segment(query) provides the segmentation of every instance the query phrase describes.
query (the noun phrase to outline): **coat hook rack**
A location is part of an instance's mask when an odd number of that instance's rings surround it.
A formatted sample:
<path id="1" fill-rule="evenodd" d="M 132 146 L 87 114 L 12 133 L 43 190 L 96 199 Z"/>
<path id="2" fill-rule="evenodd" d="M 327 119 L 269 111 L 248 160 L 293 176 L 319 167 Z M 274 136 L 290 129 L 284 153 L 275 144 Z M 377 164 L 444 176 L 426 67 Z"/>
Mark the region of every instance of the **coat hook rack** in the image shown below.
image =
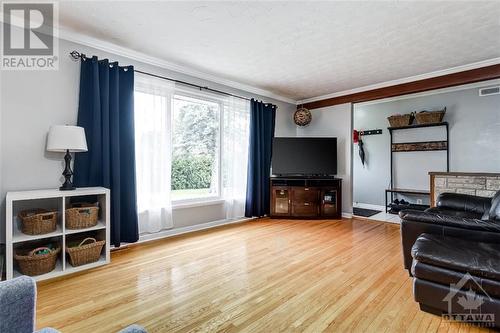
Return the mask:
<path id="1" fill-rule="evenodd" d="M 371 130 L 359 131 L 359 134 L 363 136 L 372 135 L 377 135 L 382 134 L 382 129 L 374 129 L 376 130 Z"/>

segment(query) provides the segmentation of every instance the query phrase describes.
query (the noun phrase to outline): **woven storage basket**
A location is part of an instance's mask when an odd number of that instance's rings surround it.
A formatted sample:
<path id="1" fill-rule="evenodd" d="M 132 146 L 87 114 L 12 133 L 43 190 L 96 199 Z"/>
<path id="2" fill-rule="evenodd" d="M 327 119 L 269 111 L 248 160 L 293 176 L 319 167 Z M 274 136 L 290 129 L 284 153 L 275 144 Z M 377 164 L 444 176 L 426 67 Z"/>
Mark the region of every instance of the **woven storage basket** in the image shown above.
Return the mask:
<path id="1" fill-rule="evenodd" d="M 442 122 L 443 119 L 446 112 L 446 108 L 442 109 L 444 110 L 436 111 L 425 111 L 419 112 L 415 114 L 417 124 L 425 124 L 438 123 Z"/>
<path id="2" fill-rule="evenodd" d="M 58 212 L 54 211 L 50 211 L 43 209 L 33 209 L 29 210 L 25 210 L 20 212 L 18 216 L 21 221 L 21 229 L 22 233 L 30 235 L 37 235 L 44 234 L 52 232 L 56 230 Z"/>
<path id="3" fill-rule="evenodd" d="M 59 245 L 56 249 L 51 249 L 47 247 L 41 247 L 34 249 L 30 251 L 26 250 L 19 250 L 14 254 L 14 258 L 17 262 L 19 267 L 20 272 L 25 275 L 32 276 L 44 274 L 53 271 L 55 268 L 57 260 L 57 257 L 60 251 Z M 49 253 L 47 254 L 36 255 L 35 253 L 41 250 L 49 250 Z"/>
<path id="4" fill-rule="evenodd" d="M 99 208 L 97 204 L 83 203 L 75 203 L 71 204 L 71 208 L 66 209 L 65 214 L 65 222 L 66 228 L 71 229 L 80 229 L 92 227 L 97 225 L 98 219 Z"/>
<path id="5" fill-rule="evenodd" d="M 84 238 L 77 246 L 71 247 L 67 247 L 66 251 L 69 255 L 69 261 L 72 266 L 79 266 L 98 261 L 103 247 L 105 245 L 105 241 L 98 241 L 94 238 Z M 87 241 L 91 241 L 91 243 L 85 244 Z"/>
<path id="6" fill-rule="evenodd" d="M 389 122 L 391 127 L 400 127 L 407 126 L 411 125 L 414 119 L 413 114 L 406 114 L 402 115 L 394 115 L 387 118 Z"/>

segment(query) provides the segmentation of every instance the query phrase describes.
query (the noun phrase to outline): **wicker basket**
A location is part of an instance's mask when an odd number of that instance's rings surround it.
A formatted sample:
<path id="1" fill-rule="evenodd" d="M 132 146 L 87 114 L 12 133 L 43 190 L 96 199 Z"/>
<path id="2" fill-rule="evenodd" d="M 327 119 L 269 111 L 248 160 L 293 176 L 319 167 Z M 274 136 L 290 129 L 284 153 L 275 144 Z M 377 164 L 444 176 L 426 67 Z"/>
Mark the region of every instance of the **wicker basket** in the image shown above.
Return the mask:
<path id="1" fill-rule="evenodd" d="M 103 247 L 105 245 L 105 241 L 98 241 L 94 238 L 86 238 L 77 245 L 73 247 L 67 247 L 66 251 L 69 255 L 69 261 L 72 266 L 79 266 L 98 261 Z M 89 241 L 92 243 L 84 244 Z"/>
<path id="2" fill-rule="evenodd" d="M 43 209 L 34 209 L 30 210 L 25 210 L 20 212 L 18 216 L 21 221 L 21 229 L 22 233 L 30 235 L 37 235 L 44 234 L 52 232 L 56 230 L 58 212 L 54 211 L 50 211 Z"/>
<path id="3" fill-rule="evenodd" d="M 415 114 L 417 124 L 425 124 L 438 123 L 442 122 L 443 119 L 446 112 L 446 108 L 442 109 L 444 110 L 436 111 L 425 111 L 419 112 Z"/>
<path id="4" fill-rule="evenodd" d="M 414 119 L 413 114 L 406 114 L 402 115 L 394 115 L 387 118 L 389 122 L 391 127 L 400 127 L 407 126 L 411 125 Z"/>
<path id="5" fill-rule="evenodd" d="M 60 251 L 60 247 L 58 245 L 56 249 L 51 249 L 47 247 L 39 247 L 34 249 L 30 251 L 26 250 L 19 250 L 14 254 L 14 258 L 17 262 L 19 267 L 20 272 L 25 275 L 32 276 L 48 273 L 54 270 L 56 265 L 58 255 Z M 36 252 L 42 250 L 47 250 L 50 252 L 47 254 L 41 254 L 37 255 Z"/>
<path id="6" fill-rule="evenodd" d="M 80 229 L 92 227 L 97 225 L 99 209 L 98 204 L 80 203 L 71 204 L 71 208 L 66 209 L 65 214 L 65 224 L 66 228 L 71 229 Z"/>

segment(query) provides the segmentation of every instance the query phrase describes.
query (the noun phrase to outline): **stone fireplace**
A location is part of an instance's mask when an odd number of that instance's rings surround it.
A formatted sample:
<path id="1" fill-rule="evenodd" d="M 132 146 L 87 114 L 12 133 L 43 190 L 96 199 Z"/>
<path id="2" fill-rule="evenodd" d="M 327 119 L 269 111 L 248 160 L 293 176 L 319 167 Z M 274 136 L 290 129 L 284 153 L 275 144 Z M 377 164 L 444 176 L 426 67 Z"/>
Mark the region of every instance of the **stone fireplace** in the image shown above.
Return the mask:
<path id="1" fill-rule="evenodd" d="M 451 192 L 467 194 L 485 197 L 492 197 L 500 188 L 500 173 L 476 173 L 454 172 L 429 172 L 430 178 L 430 184 L 431 206 L 435 206 L 435 200 L 440 193 L 447 192 Z"/>

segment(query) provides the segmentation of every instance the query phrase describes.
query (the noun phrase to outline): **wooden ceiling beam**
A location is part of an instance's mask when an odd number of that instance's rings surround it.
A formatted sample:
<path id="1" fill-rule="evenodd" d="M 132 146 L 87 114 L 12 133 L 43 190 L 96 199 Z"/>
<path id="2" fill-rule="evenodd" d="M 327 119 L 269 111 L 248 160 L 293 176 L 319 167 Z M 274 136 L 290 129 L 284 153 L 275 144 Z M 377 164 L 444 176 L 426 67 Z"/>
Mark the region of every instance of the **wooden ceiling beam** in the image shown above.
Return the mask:
<path id="1" fill-rule="evenodd" d="M 386 98 L 409 94 L 444 88 L 483 81 L 500 78 L 500 64 L 483 67 L 464 71 L 410 82 L 360 92 L 326 99 L 305 103 L 302 106 L 308 109 L 314 109 L 347 103 L 357 103 Z"/>

